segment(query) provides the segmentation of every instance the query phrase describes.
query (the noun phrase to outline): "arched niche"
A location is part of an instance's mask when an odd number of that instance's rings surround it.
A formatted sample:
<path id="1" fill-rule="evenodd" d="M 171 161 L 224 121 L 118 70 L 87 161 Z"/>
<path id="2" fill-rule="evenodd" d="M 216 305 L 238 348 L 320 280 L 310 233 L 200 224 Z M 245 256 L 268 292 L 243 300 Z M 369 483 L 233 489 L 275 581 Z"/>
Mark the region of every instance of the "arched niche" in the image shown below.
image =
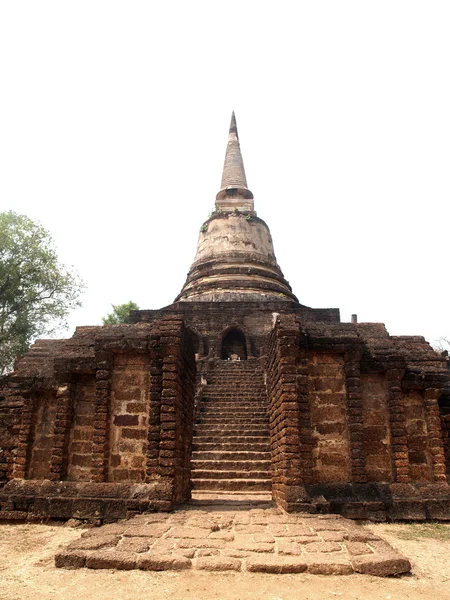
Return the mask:
<path id="1" fill-rule="evenodd" d="M 199 333 L 197 329 L 190 325 L 186 327 L 186 328 L 192 343 L 194 349 L 194 353 L 199 357 L 204 357 L 207 353 L 207 348 L 203 336 Z"/>
<path id="2" fill-rule="evenodd" d="M 221 336 L 220 354 L 221 360 L 246 360 L 249 355 L 249 345 L 248 338 L 242 329 L 242 328 L 235 326 L 231 326 L 224 331 Z"/>

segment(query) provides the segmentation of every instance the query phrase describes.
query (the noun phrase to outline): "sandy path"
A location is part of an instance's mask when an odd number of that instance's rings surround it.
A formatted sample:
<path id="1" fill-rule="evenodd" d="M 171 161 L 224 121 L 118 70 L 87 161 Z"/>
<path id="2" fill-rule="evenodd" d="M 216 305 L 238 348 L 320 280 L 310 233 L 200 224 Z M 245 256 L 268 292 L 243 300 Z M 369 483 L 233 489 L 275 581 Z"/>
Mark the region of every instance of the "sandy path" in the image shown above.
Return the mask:
<path id="1" fill-rule="evenodd" d="M 248 600 L 324 600 L 338 598 L 349 600 L 399 600 L 432 599 L 450 600 L 450 525 L 442 526 L 436 532 L 432 527 L 416 536 L 415 525 L 371 525 L 372 530 L 383 537 L 412 560 L 413 575 L 397 578 L 382 578 L 360 575 L 343 576 L 285 575 L 278 576 L 262 574 L 242 573 L 218 574 L 194 571 L 156 573 L 136 571 L 98 571 L 86 569 L 71 571 L 54 568 L 53 558 L 56 551 L 72 540 L 78 538 L 82 530 L 52 525 L 0 525 L 0 600 L 32 600 L 38 599 L 85 600 L 141 600 L 145 599 L 202 600 Z"/>

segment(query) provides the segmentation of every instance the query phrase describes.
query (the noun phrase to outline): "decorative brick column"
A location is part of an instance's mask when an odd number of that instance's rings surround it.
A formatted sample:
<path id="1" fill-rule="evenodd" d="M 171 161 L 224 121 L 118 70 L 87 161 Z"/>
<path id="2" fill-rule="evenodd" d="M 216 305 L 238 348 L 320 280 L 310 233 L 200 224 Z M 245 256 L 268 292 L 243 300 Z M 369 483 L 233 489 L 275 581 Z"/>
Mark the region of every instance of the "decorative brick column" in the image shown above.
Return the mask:
<path id="1" fill-rule="evenodd" d="M 288 511 L 298 509 L 309 499 L 304 489 L 305 478 L 310 474 L 312 445 L 310 435 L 309 410 L 307 395 L 307 361 L 304 350 L 300 351 L 302 337 L 299 326 L 294 319 L 280 318 L 273 331 L 269 342 L 267 364 L 267 386 L 268 392 L 273 481 L 273 495 L 277 504 Z"/>
<path id="2" fill-rule="evenodd" d="M 166 479 L 167 485 L 167 500 L 174 504 L 187 500 L 190 496 L 190 464 L 192 445 L 196 375 L 195 356 L 191 337 L 185 329 L 182 320 L 177 317 L 167 317 L 159 321 L 152 332 L 150 347 L 151 361 L 151 380 L 148 449 L 146 467 L 146 481 Z"/>
<path id="3" fill-rule="evenodd" d="M 350 461 L 352 481 L 356 483 L 367 483 L 366 462 L 364 450 L 363 406 L 360 371 L 361 351 L 360 347 L 353 347 L 345 353 L 345 367 L 347 398 L 347 409 L 349 433 L 350 451 Z"/>
<path id="4" fill-rule="evenodd" d="M 96 361 L 97 365 L 96 378 L 96 393 L 94 423 L 92 462 L 92 473 L 94 482 L 103 482 L 107 480 L 108 437 L 108 422 L 111 387 L 111 373 L 113 362 L 113 356 L 111 351 L 107 351 L 97 348 L 96 353 Z"/>
<path id="5" fill-rule="evenodd" d="M 158 470 L 161 439 L 161 404 L 162 382 L 162 367 L 163 361 L 161 353 L 161 349 L 160 336 L 155 332 L 152 336 L 150 342 L 150 399 L 149 420 L 148 443 L 146 466 L 146 482 L 149 482 L 160 477 Z M 165 441 L 163 445 L 163 450 L 171 450 L 174 446 L 173 442 Z"/>
<path id="6" fill-rule="evenodd" d="M 444 454 L 446 461 L 447 477 L 447 481 L 450 482 L 450 414 L 441 414 L 441 421 L 443 444 Z"/>
<path id="7" fill-rule="evenodd" d="M 404 375 L 404 369 L 392 368 L 386 371 L 386 379 L 388 391 L 388 399 L 389 417 L 391 433 L 391 446 L 392 458 L 393 480 L 396 483 L 410 483 L 409 466 L 409 459 L 405 416 L 403 402 L 403 394 L 401 386 L 401 382 Z"/>
<path id="8" fill-rule="evenodd" d="M 12 478 L 25 479 L 27 474 L 29 463 L 31 438 L 32 438 L 34 403 L 31 393 L 27 393 L 23 390 L 21 395 L 16 397 L 17 401 L 22 401 L 23 403 L 20 428 L 18 439 L 17 447 L 11 472 Z"/>
<path id="9" fill-rule="evenodd" d="M 67 461 L 67 452 L 72 416 L 72 408 L 71 385 L 69 382 L 59 384 L 56 394 L 56 412 L 54 428 L 53 445 L 50 463 L 50 480 L 55 481 L 63 479 L 66 473 Z"/>
<path id="10" fill-rule="evenodd" d="M 301 472 L 301 481 L 305 484 L 311 484 L 315 483 L 313 475 L 314 462 L 312 453 L 314 446 L 314 442 L 312 434 L 311 415 L 309 393 L 309 362 L 306 347 L 306 335 L 300 330 L 299 347 L 299 353 L 297 361 L 297 394 L 299 425 L 299 439 L 300 445 L 299 449 Z"/>
<path id="11" fill-rule="evenodd" d="M 432 461 L 432 468 L 433 478 L 435 482 L 446 482 L 447 480 L 444 447 L 442 435 L 441 421 L 438 400 L 442 390 L 430 387 L 425 389 L 424 394 L 424 401 L 425 415 L 428 433 L 428 446 Z"/>

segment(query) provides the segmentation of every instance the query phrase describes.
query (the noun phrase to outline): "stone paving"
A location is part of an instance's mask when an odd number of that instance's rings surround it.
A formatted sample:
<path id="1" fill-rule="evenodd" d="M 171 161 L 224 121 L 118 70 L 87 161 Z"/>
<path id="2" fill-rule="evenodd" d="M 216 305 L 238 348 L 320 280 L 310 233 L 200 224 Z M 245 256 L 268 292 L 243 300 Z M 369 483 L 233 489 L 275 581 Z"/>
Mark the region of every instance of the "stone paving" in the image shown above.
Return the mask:
<path id="1" fill-rule="evenodd" d="M 273 573 L 351 574 L 355 572 L 382 576 L 395 575 L 411 571 L 410 562 L 386 542 L 354 522 L 336 515 L 287 514 L 276 508 L 259 508 L 241 511 L 215 506 L 205 510 L 187 506 L 173 513 L 160 513 L 139 515 L 131 519 L 89 530 L 54 557 L 56 566 L 73 569 L 85 567 L 93 569 L 136 569 L 156 571 L 193 569 L 212 571 L 243 571 Z"/>

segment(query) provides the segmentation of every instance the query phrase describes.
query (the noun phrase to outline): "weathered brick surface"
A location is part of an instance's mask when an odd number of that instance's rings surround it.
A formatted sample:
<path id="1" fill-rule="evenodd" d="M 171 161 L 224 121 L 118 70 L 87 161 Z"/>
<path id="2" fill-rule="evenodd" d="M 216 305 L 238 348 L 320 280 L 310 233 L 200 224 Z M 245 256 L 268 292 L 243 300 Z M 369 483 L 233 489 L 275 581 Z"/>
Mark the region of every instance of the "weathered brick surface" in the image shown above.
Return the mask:
<path id="1" fill-rule="evenodd" d="M 390 432 L 386 382 L 384 374 L 368 374 L 361 374 L 363 416 L 364 438 L 363 447 L 366 465 L 367 480 L 372 481 L 388 482 L 392 481 L 392 469 L 389 436 Z"/>
<path id="2" fill-rule="evenodd" d="M 384 576 L 408 572 L 410 568 L 409 561 L 373 533 L 345 519 L 337 517 L 332 520 L 308 514 L 289 515 L 276 509 L 259 509 L 246 511 L 247 522 L 243 524 L 242 513 L 231 511 L 225 506 L 207 510 L 187 509 L 164 515 L 162 522 L 154 523 L 151 515 L 141 515 L 122 525 L 100 527 L 90 531 L 55 557 L 56 567 L 71 568 L 87 568 L 139 569 L 156 571 L 190 569 L 213 571 L 243 571 L 282 574 L 306 572 L 317 574 L 349 574 L 355 571 Z M 329 541 L 329 534 L 339 535 L 339 540 Z M 303 541 L 305 531 L 311 540 L 307 545 Z M 227 534 L 218 539 L 217 532 Z M 202 527 L 193 528 L 201 520 Z M 290 530 L 290 538 L 284 535 Z"/>
<path id="3" fill-rule="evenodd" d="M 31 438 L 33 442 L 30 449 L 29 460 L 27 471 L 27 476 L 32 479 L 52 479 L 52 466 L 51 459 L 55 456 L 54 451 L 54 446 L 55 442 L 59 442 L 64 437 L 64 433 L 59 433 L 55 434 L 57 415 L 59 418 L 57 397 L 50 391 L 37 393 L 34 398 L 34 412 L 31 427 Z M 63 419 L 58 419 L 58 429 L 66 430 L 60 424 Z"/>
<path id="4" fill-rule="evenodd" d="M 71 340 L 40 341 L 19 364 L 14 374 L 2 379 L 0 397 L 0 484 L 5 490 L 0 496 L 0 516 L 37 519 L 49 515 L 62 519 L 81 514 L 83 518 L 113 520 L 125 514 L 170 507 L 190 497 L 193 425 L 196 421 L 209 459 L 194 460 L 195 471 L 202 474 L 202 486 L 215 486 L 215 492 L 238 491 L 250 464 L 254 491 L 270 484 L 264 439 L 262 419 L 254 402 L 254 380 L 241 384 L 242 406 L 253 403 L 245 415 L 224 418 L 233 396 L 218 398 L 218 412 L 201 416 L 201 401 L 219 363 L 231 331 L 236 333 L 231 349 L 263 370 L 258 377 L 267 384 L 270 427 L 271 484 L 274 500 L 287 510 L 334 511 L 356 518 L 450 518 L 448 481 L 450 405 L 442 391 L 449 376 L 446 359 L 435 354 L 422 338 L 390 337 L 382 325 L 340 323 L 337 311 L 308 309 L 289 301 L 253 302 L 177 303 L 159 311 L 138 311 L 133 317 L 137 324 L 79 328 Z M 22 487 L 5 483 L 13 478 L 75 483 L 76 495 L 49 497 L 38 483 L 26 496 Z M 119 483 L 157 484 L 157 492 L 133 496 L 130 487 L 124 497 L 96 496 L 87 492 L 84 484 L 107 484 L 117 491 Z M 224 454 L 246 437 L 249 445 L 236 459 Z M 219 466 L 223 477 L 213 477 Z"/>
<path id="5" fill-rule="evenodd" d="M 74 378 L 72 387 L 73 393 L 72 416 L 67 455 L 68 462 L 67 467 L 67 478 L 72 481 L 90 481 L 92 476 L 91 472 L 92 450 L 94 427 L 93 428 L 95 401 L 95 377 L 93 373 L 89 375 L 80 375 Z"/>
<path id="6" fill-rule="evenodd" d="M 409 477 L 410 481 L 419 482 L 428 482 L 432 481 L 432 461 L 429 449 L 429 437 L 425 412 L 424 395 L 421 390 L 412 390 L 404 394 L 403 400 L 405 421 L 405 432 L 407 440 L 408 452 L 403 454 L 399 452 L 396 453 L 397 464 L 400 464 L 400 460 L 404 460 L 404 466 L 409 468 Z"/>
<path id="7" fill-rule="evenodd" d="M 271 334 L 268 347 L 267 370 L 267 388 L 268 392 L 273 484 L 273 495 L 276 502 L 285 509 L 291 508 L 292 503 L 302 499 L 300 488 L 304 482 L 304 470 L 311 465 L 311 444 L 308 444 L 311 436 L 309 419 L 301 414 L 301 408 L 299 404 L 299 395 L 297 371 L 297 360 L 299 356 L 301 335 L 299 328 L 295 320 L 284 317 L 282 327 L 278 324 Z M 305 429 L 306 440 L 301 439 L 301 429 Z"/>
<path id="8" fill-rule="evenodd" d="M 312 456 L 314 462 L 313 473 L 313 480 L 319 482 L 334 482 L 349 481 L 351 477 L 351 459 L 353 455 L 350 451 L 349 428 L 352 412 L 356 409 L 352 406 L 347 412 L 347 392 L 345 384 L 344 363 L 344 356 L 324 353 L 310 353 L 308 364 L 310 386 L 308 395 L 311 408 L 311 417 L 312 435 L 314 446 Z M 354 447 L 356 449 L 356 441 Z"/>
<path id="9" fill-rule="evenodd" d="M 0 515 L 55 516 L 81 515 L 111 520 L 123 514 L 171 507 L 190 498 L 193 425 L 204 456 L 194 458 L 194 488 L 220 493 L 246 491 L 272 493 L 278 505 L 289 511 L 337 512 L 357 518 L 450 518 L 447 466 L 450 460 L 449 431 L 450 408 L 448 359 L 434 352 L 421 336 L 390 336 L 382 323 L 341 323 L 338 309 L 315 309 L 300 305 L 276 261 L 270 230 L 254 211 L 252 192 L 248 189 L 233 114 L 221 188 L 216 197 L 216 209 L 201 227 L 196 257 L 176 302 L 159 310 L 134 311 L 125 325 L 78 328 L 70 340 L 38 340 L 9 376 L 0 380 L 0 487 Z M 234 377 L 219 363 L 236 358 L 251 365 L 247 381 Z M 200 416 L 213 378 L 221 371 L 222 380 L 210 398 L 220 409 Z M 268 461 L 266 416 L 260 417 L 266 394 L 267 389 L 270 426 L 270 470 Z M 61 492 L 51 497 L 43 492 L 47 481 L 59 483 Z M 14 482 L 28 480 L 36 482 L 25 496 L 24 487 Z M 118 497 L 104 492 L 103 484 L 123 496 Z M 83 485 L 97 484 L 96 495 Z M 231 414 L 236 399 L 241 410 Z M 239 455 L 228 456 L 240 444 Z M 143 494 L 133 484 L 143 484 Z M 234 388 L 243 388 L 239 399 Z M 338 570 L 340 562 L 328 566 Z"/>
<path id="10" fill-rule="evenodd" d="M 148 412 L 150 390 L 150 358 L 148 352 L 144 354 L 132 353 L 125 353 L 115 354 L 111 385 L 111 395 L 109 421 L 109 448 L 108 481 L 143 481 L 145 477 L 145 459 L 147 447 Z M 133 414 L 127 413 L 127 404 L 141 401 L 145 407 L 142 412 Z"/>

